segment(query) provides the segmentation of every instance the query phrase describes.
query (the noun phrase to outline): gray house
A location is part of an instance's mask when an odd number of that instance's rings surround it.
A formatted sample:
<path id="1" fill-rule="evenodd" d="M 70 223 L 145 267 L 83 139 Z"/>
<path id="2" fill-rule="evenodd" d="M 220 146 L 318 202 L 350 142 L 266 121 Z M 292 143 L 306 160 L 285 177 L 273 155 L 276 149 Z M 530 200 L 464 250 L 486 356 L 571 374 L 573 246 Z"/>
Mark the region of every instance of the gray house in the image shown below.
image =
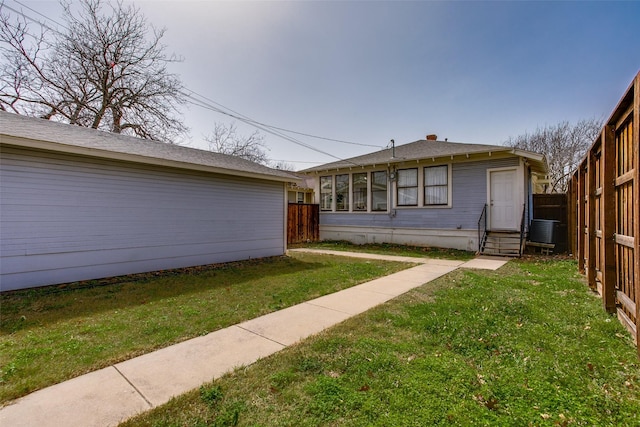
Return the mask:
<path id="1" fill-rule="evenodd" d="M 543 155 L 502 146 L 467 144 L 438 141 L 434 134 L 426 139 L 364 155 L 300 171 L 315 178 L 315 194 L 320 207 L 320 238 L 326 240 L 347 240 L 356 243 L 394 243 L 471 250 L 489 250 L 492 245 L 495 252 L 505 254 L 521 248 L 521 224 L 526 228 L 531 215 L 531 198 L 538 178 L 543 178 L 548 168 Z"/>
<path id="2" fill-rule="evenodd" d="M 298 179 L 285 172 L 269 168 L 238 158 L 180 146 L 144 140 L 33 118 L 0 112 L 0 287 L 2 291 L 141 272 L 279 255 L 286 252 L 286 218 L 287 184 Z"/>

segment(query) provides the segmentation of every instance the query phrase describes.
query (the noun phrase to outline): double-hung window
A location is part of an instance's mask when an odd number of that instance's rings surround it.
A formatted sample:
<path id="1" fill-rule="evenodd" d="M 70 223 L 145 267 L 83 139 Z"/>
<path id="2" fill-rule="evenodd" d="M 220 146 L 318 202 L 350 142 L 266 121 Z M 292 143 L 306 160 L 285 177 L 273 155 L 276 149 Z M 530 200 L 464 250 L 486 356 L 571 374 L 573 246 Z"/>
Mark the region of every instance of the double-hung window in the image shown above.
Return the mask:
<path id="1" fill-rule="evenodd" d="M 332 176 L 321 176 L 320 179 L 320 209 L 324 211 L 328 211 L 332 210 L 333 191 L 332 180 Z"/>
<path id="2" fill-rule="evenodd" d="M 448 205 L 448 165 L 441 165 L 443 166 L 424 167 L 424 205 L 429 206 Z"/>
<path id="3" fill-rule="evenodd" d="M 349 211 L 349 177 L 348 173 L 343 175 L 335 175 L 336 185 L 336 211 Z"/>
<path id="4" fill-rule="evenodd" d="M 367 172 L 363 173 L 355 173 L 352 175 L 353 179 L 353 211 L 367 211 L 367 183 L 368 181 L 367 176 Z"/>
<path id="5" fill-rule="evenodd" d="M 418 170 L 416 167 L 411 169 L 401 169 L 397 171 L 397 202 L 398 206 L 417 206 L 418 202 Z"/>
<path id="6" fill-rule="evenodd" d="M 372 204 L 371 211 L 387 211 L 387 202 L 388 198 L 387 193 L 388 184 L 387 179 L 387 171 L 377 171 L 371 173 L 371 194 Z"/>

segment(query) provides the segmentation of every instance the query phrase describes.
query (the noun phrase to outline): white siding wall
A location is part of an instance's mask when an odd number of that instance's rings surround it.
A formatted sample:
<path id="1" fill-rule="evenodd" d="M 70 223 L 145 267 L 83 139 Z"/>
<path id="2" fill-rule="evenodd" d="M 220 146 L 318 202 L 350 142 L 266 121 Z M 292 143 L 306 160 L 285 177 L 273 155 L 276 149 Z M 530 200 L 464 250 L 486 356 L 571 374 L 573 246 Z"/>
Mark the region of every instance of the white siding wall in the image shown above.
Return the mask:
<path id="1" fill-rule="evenodd" d="M 7 290 L 156 270 L 279 255 L 285 253 L 285 192 L 283 183 L 233 177 L 51 153 L 31 151 L 3 146 L 0 161 L 0 290 Z"/>

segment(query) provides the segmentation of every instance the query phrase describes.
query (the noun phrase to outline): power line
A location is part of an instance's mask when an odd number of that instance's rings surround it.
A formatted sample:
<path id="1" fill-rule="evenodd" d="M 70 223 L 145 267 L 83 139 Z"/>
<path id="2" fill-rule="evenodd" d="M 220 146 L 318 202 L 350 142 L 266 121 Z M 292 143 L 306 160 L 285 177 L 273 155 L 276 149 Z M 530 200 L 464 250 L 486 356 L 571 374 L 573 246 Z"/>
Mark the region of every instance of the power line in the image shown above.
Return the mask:
<path id="1" fill-rule="evenodd" d="M 268 133 L 293 143 L 341 161 L 346 161 L 355 165 L 360 166 L 354 162 L 339 157 L 319 149 L 309 144 L 303 142 L 282 132 L 290 133 L 313 138 L 353 145 L 380 148 L 385 148 L 377 145 L 359 143 L 320 136 L 301 132 L 262 123 L 229 108 L 205 96 L 185 87 L 188 92 L 179 92 L 189 99 L 191 104 L 203 108 L 228 116 L 264 131 Z M 45 28 L 62 35 L 59 31 L 38 20 L 27 15 L 23 12 L 6 5 L 4 0 L 0 4 L 10 10 L 27 19 L 40 25 Z M 70 31 L 68 28 L 49 17 L 26 5 L 17 0 L 12 0 L 16 3 Z M 311 163 L 321 163 L 319 162 L 308 162 Z"/>
<path id="2" fill-rule="evenodd" d="M 270 128 L 279 130 L 303 136 L 324 140 L 336 142 L 353 145 L 367 147 L 380 148 L 384 148 L 383 146 L 353 142 L 349 141 L 342 140 L 319 136 L 314 135 L 296 131 L 286 129 L 270 125 Z"/>
<path id="3" fill-rule="evenodd" d="M 377 148 L 385 148 L 378 145 L 360 143 L 349 141 L 330 138 L 301 132 L 288 129 L 267 124 L 256 121 L 213 100 L 190 89 L 187 89 L 193 94 L 224 109 L 241 116 L 253 123 L 258 124 L 262 126 L 281 131 L 323 140 L 331 141 L 336 142 L 353 145 Z"/>
<path id="4" fill-rule="evenodd" d="M 295 163 L 314 164 L 322 164 L 323 162 L 304 161 L 293 160 L 275 159 L 271 159 L 271 161 L 276 162 Z"/>
<path id="5" fill-rule="evenodd" d="M 6 8 L 12 11 L 26 19 L 27 19 L 38 24 L 44 28 L 45 28 L 56 33 L 61 34 L 59 31 L 38 20 L 27 15 L 22 11 L 20 11 L 8 5 L 3 1 L 0 5 L 1 6 Z M 46 18 L 49 19 L 51 18 Z"/>
<path id="6" fill-rule="evenodd" d="M 61 24 L 52 18 L 43 14 L 18 0 L 12 0 L 16 3 L 20 5 L 25 8 L 26 8 L 40 16 L 54 23 L 59 26 L 69 30 L 65 25 Z"/>
<path id="7" fill-rule="evenodd" d="M 191 95 L 184 92 L 180 92 L 190 100 L 189 103 L 203 108 L 223 114 L 241 121 L 273 135 L 309 149 L 341 161 L 347 161 L 357 166 L 361 166 L 354 162 L 344 159 L 319 149 L 292 137 L 264 126 L 258 122 L 252 120 L 242 115 L 235 115 L 220 109 L 220 108 L 210 105 L 203 101 L 196 98 Z"/>

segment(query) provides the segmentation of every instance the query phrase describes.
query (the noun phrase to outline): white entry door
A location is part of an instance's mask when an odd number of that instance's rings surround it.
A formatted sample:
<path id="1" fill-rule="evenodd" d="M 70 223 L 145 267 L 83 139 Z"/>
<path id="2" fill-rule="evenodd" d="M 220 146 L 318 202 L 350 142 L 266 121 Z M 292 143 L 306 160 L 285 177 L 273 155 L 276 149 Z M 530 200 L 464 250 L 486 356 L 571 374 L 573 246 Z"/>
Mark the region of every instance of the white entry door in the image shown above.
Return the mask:
<path id="1" fill-rule="evenodd" d="M 490 230 L 515 230 L 519 229 L 519 212 L 517 199 L 518 191 L 517 169 L 509 170 L 490 171 L 489 207 Z"/>

